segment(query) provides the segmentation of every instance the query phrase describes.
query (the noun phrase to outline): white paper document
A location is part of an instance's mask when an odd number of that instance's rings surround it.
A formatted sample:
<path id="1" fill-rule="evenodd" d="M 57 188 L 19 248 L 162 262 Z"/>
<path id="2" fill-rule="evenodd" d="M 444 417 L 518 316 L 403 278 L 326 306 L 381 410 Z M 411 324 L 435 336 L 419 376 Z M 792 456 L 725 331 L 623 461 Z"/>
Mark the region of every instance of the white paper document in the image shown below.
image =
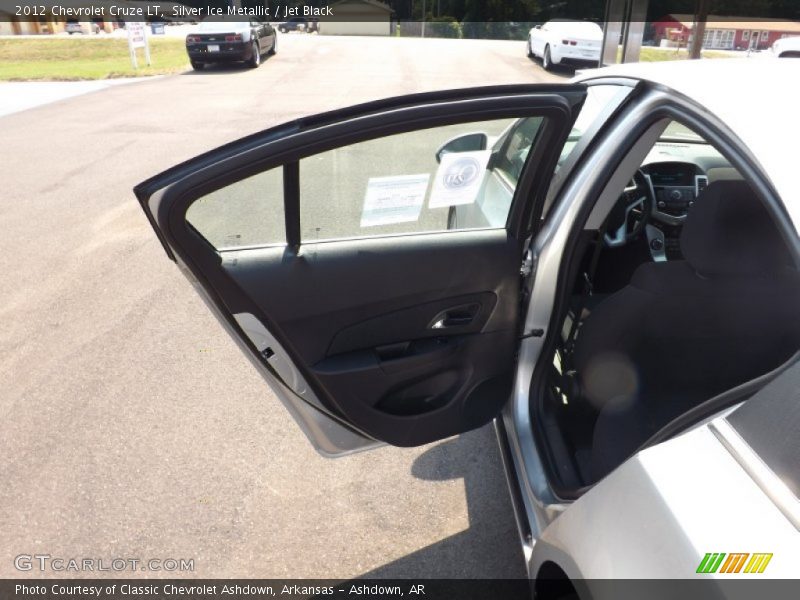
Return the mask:
<path id="1" fill-rule="evenodd" d="M 429 204 L 429 209 L 474 203 L 479 194 L 490 155 L 490 151 L 483 151 L 443 153 L 435 178 Z"/>
<path id="2" fill-rule="evenodd" d="M 429 174 L 411 175 L 369 178 L 367 186 L 360 225 L 364 227 L 418 221 L 423 206 L 430 176 Z"/>

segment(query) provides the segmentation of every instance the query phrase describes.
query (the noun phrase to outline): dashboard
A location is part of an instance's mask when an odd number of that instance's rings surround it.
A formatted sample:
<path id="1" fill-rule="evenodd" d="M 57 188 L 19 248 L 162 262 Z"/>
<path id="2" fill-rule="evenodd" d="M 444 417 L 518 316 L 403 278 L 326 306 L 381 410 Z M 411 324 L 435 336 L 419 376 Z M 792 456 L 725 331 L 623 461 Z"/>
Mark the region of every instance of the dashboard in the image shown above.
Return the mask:
<path id="1" fill-rule="evenodd" d="M 655 208 L 663 214 L 675 217 L 685 217 L 699 194 L 708 186 L 708 178 L 704 171 L 694 164 L 682 162 L 664 162 L 651 164 L 642 168 L 643 173 L 647 176 L 655 202 Z"/>
<path id="2" fill-rule="evenodd" d="M 716 178 L 740 178 L 729 162 L 710 145 L 701 143 L 658 142 L 645 160 L 641 168 L 649 187 L 654 202 L 650 221 L 644 229 L 652 259 L 657 262 L 682 259 L 679 244 L 680 232 L 683 224 L 702 191 Z"/>
<path id="3" fill-rule="evenodd" d="M 680 230 L 691 208 L 700 194 L 708 186 L 708 178 L 704 171 L 694 163 L 671 161 L 653 163 L 643 166 L 641 170 L 644 174 L 654 201 L 650 223 L 646 226 L 645 231 L 651 255 L 654 261 L 675 260 L 682 258 L 679 245 Z"/>

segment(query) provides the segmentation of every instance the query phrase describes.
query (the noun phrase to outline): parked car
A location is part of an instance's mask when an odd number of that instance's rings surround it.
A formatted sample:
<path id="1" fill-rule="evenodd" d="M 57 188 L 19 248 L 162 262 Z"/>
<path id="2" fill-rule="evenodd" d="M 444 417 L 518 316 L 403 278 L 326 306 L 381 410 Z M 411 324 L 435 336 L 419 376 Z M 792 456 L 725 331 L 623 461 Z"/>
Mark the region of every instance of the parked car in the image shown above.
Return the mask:
<path id="1" fill-rule="evenodd" d="M 253 19 L 248 21 L 222 20 L 215 18 L 202 21 L 196 32 L 186 35 L 186 48 L 192 67 L 199 71 L 209 64 L 228 62 L 243 62 L 256 69 L 261 63 L 261 57 L 265 54 L 275 54 L 277 50 L 277 36 L 275 30 L 269 23 Z"/>
<path id="2" fill-rule="evenodd" d="M 100 32 L 100 27 L 97 23 L 89 22 L 84 25 L 83 23 L 76 21 L 68 21 L 65 26 L 65 32 L 71 35 L 76 34 L 85 34 L 90 32 L 96 34 Z"/>
<path id="3" fill-rule="evenodd" d="M 775 41 L 771 47 L 771 51 L 774 56 L 781 58 L 800 58 L 800 36 L 793 36 L 791 37 L 781 38 Z"/>
<path id="4" fill-rule="evenodd" d="M 542 58 L 542 66 L 548 71 L 558 65 L 580 66 L 581 65 L 598 66 L 600 61 L 603 32 L 600 26 L 596 23 L 584 21 L 549 21 L 543 25 L 533 27 L 529 32 L 527 42 L 527 55 L 532 58 L 537 57 Z"/>
<path id="5" fill-rule="evenodd" d="M 175 166 L 136 186 L 135 193 L 169 259 L 175 262 L 316 447 L 325 456 L 337 456 L 382 445 L 418 446 L 494 422 L 524 553 L 537 598 L 615 597 L 603 581 L 655 578 L 659 593 L 636 597 L 675 597 L 664 580 L 695 578 L 710 585 L 702 597 L 724 597 L 725 577 L 740 575 L 791 578 L 797 577 L 800 476 L 800 182 L 791 143 L 800 137 L 800 120 L 796 118 L 796 66 L 789 61 L 728 60 L 621 65 L 585 73 L 569 83 L 471 88 L 391 98 L 308 117 L 264 130 Z M 753 119 L 752 99 L 739 92 L 742 80 L 770 98 L 770 109 Z M 453 209 L 472 208 L 448 224 Z"/>
<path id="6" fill-rule="evenodd" d="M 286 21 L 278 24 L 278 29 L 281 33 L 285 33 L 295 31 L 303 31 L 309 33 L 318 31 L 318 19 L 314 18 L 300 17 L 292 17 Z"/>

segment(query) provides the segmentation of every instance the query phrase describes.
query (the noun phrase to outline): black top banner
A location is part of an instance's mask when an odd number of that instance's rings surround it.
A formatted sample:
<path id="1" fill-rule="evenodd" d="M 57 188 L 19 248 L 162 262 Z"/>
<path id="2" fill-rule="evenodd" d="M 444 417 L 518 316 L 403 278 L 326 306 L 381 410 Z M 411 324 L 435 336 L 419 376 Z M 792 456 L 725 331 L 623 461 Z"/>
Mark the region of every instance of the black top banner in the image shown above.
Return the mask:
<path id="1" fill-rule="evenodd" d="M 45 22 L 49 20 L 102 21 L 168 21 L 191 22 L 203 20 L 250 19 L 274 22 L 297 18 L 346 21 L 389 21 L 533 23 L 542 23 L 552 19 L 605 20 L 608 9 L 620 4 L 620 0 L 570 0 L 561 3 L 544 0 L 364 0 L 184 0 L 180 2 L 153 0 L 0 0 L 0 20 L 16 22 Z M 772 20 L 800 20 L 800 3 L 796 0 L 708 0 L 708 22 L 722 16 Z M 671 14 L 696 15 L 697 0 L 631 0 L 637 9 L 628 14 L 647 14 L 645 21 L 654 22 Z"/>

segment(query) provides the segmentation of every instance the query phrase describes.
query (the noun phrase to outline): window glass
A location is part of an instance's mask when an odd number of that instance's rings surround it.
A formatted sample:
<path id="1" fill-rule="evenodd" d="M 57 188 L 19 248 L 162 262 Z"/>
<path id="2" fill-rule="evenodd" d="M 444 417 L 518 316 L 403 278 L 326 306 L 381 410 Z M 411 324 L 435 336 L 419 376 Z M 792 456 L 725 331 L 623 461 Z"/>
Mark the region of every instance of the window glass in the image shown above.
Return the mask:
<path id="1" fill-rule="evenodd" d="M 506 176 L 511 184 L 516 185 L 526 160 L 542 121 L 542 117 L 532 117 L 519 120 L 509 131 L 495 162 L 497 169 Z"/>
<path id="2" fill-rule="evenodd" d="M 633 88 L 627 86 L 614 84 L 596 84 L 588 87 L 584 103 L 565 144 L 561 151 L 555 174 L 551 181 L 544 207 L 543 216 L 547 215 L 554 204 L 557 193 L 587 146 L 616 108 L 620 106 L 631 92 Z"/>
<path id="3" fill-rule="evenodd" d="M 671 121 L 667 126 L 660 137 L 660 141 L 682 141 L 700 143 L 707 143 L 704 139 L 692 130 L 677 121 Z"/>
<path id="4" fill-rule="evenodd" d="M 439 231 L 505 227 L 518 180 L 543 122 L 542 117 L 474 122 L 419 130 L 370 140 L 341 147 L 299 160 L 300 243 L 307 244 L 327 240 Z M 195 200 L 187 211 L 187 221 L 218 251 L 286 243 L 284 201 L 283 168 L 278 167 L 235 182 Z"/>
<path id="5" fill-rule="evenodd" d="M 210 243 L 218 250 L 249 246 L 259 246 L 278 243 L 285 244 L 285 231 L 282 168 L 275 168 L 236 182 L 199 198 L 189 207 L 186 217 L 188 222 Z"/>
<path id="6" fill-rule="evenodd" d="M 527 120 L 505 119 L 446 126 L 414 131 L 349 145 L 300 160 L 300 191 L 301 237 L 303 243 L 333 239 L 486 227 L 505 227 L 517 178 L 541 122 L 541 118 Z M 443 153 L 437 163 L 437 151 L 447 143 L 457 151 Z M 479 149 L 480 134 L 486 134 L 485 149 Z M 523 122 L 528 123 L 523 131 L 515 126 Z"/>
<path id="7" fill-rule="evenodd" d="M 560 157 L 559 164 L 563 163 L 577 146 L 579 141 L 591 131 L 592 136 L 596 132 L 599 119 L 609 117 L 609 111 L 620 105 L 632 90 L 630 87 L 617 85 L 593 85 L 588 87 L 585 101 L 569 135 Z"/>

